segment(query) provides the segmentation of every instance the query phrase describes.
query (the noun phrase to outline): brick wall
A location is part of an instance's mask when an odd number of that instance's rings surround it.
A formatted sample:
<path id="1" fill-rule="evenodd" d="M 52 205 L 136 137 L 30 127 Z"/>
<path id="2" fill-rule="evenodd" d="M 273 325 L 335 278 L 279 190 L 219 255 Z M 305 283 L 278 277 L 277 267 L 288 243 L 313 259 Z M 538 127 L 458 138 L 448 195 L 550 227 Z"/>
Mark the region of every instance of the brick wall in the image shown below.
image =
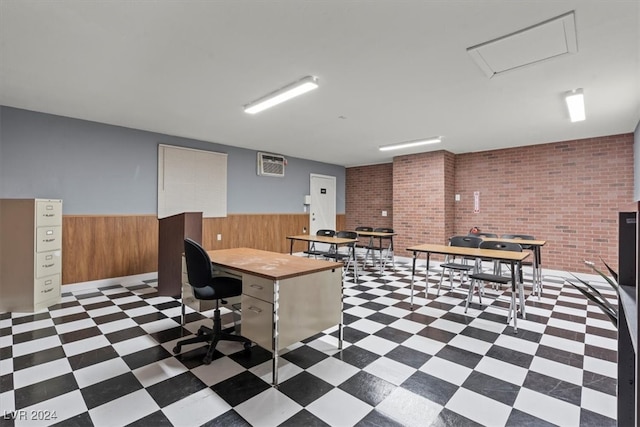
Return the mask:
<path id="1" fill-rule="evenodd" d="M 347 213 L 346 218 L 347 230 L 353 230 L 356 226 L 385 227 L 393 227 L 393 201 L 392 176 L 393 168 L 391 163 L 366 166 L 346 168 L 345 204 Z M 388 216 L 382 217 L 382 211 L 387 211 Z"/>
<path id="2" fill-rule="evenodd" d="M 383 219 L 378 215 L 382 205 L 389 211 L 388 222 L 373 226 L 391 226 L 399 233 L 395 240 L 396 254 L 407 256 L 403 249 L 412 244 L 444 241 L 452 234 L 466 234 L 473 225 L 497 233 L 526 233 L 548 240 L 542 251 L 543 267 L 580 272 L 587 272 L 582 263 L 584 259 L 599 261 L 600 256 L 613 267 L 617 267 L 617 212 L 633 200 L 633 133 L 611 136 L 457 155 L 442 151 L 397 157 L 392 164 L 346 168 L 346 214 L 348 228 Z M 480 213 L 474 213 L 473 191 L 480 192 Z M 462 200 L 454 202 L 454 194 L 460 194 Z"/>

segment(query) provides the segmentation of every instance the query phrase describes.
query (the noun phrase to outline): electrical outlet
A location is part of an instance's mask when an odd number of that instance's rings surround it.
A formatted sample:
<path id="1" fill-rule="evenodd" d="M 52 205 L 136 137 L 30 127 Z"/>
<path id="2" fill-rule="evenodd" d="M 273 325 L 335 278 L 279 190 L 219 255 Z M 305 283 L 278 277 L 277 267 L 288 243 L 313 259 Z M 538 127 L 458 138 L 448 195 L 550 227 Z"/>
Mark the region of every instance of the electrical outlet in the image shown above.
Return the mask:
<path id="1" fill-rule="evenodd" d="M 221 234 L 217 234 L 217 240 L 220 241 L 222 240 L 222 236 Z"/>
<path id="2" fill-rule="evenodd" d="M 382 216 L 385 217 L 387 216 L 387 211 L 382 211 Z"/>

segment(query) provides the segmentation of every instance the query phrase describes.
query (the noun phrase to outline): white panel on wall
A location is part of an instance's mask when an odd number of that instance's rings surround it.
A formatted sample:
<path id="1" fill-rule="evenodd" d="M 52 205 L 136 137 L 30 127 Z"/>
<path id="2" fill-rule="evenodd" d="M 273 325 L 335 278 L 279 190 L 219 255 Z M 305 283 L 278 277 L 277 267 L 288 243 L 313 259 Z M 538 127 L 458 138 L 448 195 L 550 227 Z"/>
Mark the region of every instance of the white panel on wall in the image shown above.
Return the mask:
<path id="1" fill-rule="evenodd" d="M 202 212 L 204 217 L 227 217 L 227 154 L 181 147 L 159 144 L 158 149 L 158 219 L 184 212 Z"/>

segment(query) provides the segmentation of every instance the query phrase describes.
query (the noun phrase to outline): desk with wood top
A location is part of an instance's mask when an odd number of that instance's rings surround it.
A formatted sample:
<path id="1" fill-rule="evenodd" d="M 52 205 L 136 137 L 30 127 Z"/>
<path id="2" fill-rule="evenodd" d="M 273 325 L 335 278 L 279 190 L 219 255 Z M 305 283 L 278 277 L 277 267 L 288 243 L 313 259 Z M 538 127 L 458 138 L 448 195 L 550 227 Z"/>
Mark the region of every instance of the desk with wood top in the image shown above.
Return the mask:
<path id="1" fill-rule="evenodd" d="M 242 335 L 264 348 L 272 352 L 273 385 L 278 386 L 278 361 L 279 351 L 293 344 L 338 324 L 339 340 L 338 348 L 342 349 L 342 264 L 324 260 L 318 260 L 247 248 L 230 249 L 207 251 L 213 265 L 234 274 L 242 276 L 243 290 L 241 298 L 242 321 L 241 326 Z"/>
<path id="2" fill-rule="evenodd" d="M 516 284 L 519 279 L 518 269 L 520 268 L 522 261 L 529 256 L 529 252 L 519 252 L 500 250 L 472 248 L 454 246 L 439 244 L 423 244 L 407 248 L 407 251 L 413 252 L 413 257 L 411 283 L 411 305 L 413 308 L 414 281 L 416 260 L 420 253 L 426 253 L 426 269 L 427 273 L 426 282 L 428 288 L 428 277 L 430 254 L 436 254 L 469 257 L 479 259 L 485 259 L 496 260 L 510 264 L 511 268 L 511 302 L 513 307 L 516 307 L 515 294 L 516 296 Z M 514 315 L 514 331 L 517 332 L 517 316 Z"/>
<path id="3" fill-rule="evenodd" d="M 540 299 L 542 292 L 542 279 L 541 256 L 541 247 L 546 244 L 546 240 L 536 239 L 533 240 L 521 239 L 494 238 L 482 237 L 483 241 L 495 241 L 512 243 L 516 243 L 522 245 L 524 249 L 530 250 L 534 256 L 532 268 L 533 276 L 533 290 L 538 296 Z"/>
<path id="4" fill-rule="evenodd" d="M 365 256 L 365 265 L 367 260 L 368 251 L 374 249 L 373 244 L 374 239 L 378 237 L 379 243 L 378 247 L 379 251 L 380 275 L 383 271 L 382 253 L 383 251 L 382 239 L 390 239 L 389 249 L 393 252 L 393 237 L 398 233 L 391 232 L 365 231 L 355 231 L 360 236 L 365 237 L 369 237 L 370 239 L 369 247 Z M 373 261 L 373 252 L 372 254 L 372 263 Z"/>
<path id="5" fill-rule="evenodd" d="M 358 239 L 338 238 L 339 237 L 311 235 L 305 234 L 303 235 L 295 235 L 286 237 L 290 242 L 290 256 L 293 252 L 293 247 L 294 241 L 305 241 L 309 244 L 313 242 L 318 243 L 323 243 L 337 246 L 355 243 Z"/>

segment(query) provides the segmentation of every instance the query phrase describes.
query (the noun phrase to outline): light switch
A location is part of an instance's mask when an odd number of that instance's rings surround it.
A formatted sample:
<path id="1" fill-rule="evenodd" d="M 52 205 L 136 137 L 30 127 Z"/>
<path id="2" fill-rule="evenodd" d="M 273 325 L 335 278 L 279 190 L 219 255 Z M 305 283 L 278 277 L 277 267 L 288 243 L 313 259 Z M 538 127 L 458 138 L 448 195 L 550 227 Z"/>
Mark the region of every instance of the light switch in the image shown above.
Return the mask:
<path id="1" fill-rule="evenodd" d="M 387 211 L 382 211 L 382 216 L 385 217 L 387 216 Z"/>
<path id="2" fill-rule="evenodd" d="M 455 201 L 460 201 L 461 199 L 460 194 L 455 194 Z"/>

